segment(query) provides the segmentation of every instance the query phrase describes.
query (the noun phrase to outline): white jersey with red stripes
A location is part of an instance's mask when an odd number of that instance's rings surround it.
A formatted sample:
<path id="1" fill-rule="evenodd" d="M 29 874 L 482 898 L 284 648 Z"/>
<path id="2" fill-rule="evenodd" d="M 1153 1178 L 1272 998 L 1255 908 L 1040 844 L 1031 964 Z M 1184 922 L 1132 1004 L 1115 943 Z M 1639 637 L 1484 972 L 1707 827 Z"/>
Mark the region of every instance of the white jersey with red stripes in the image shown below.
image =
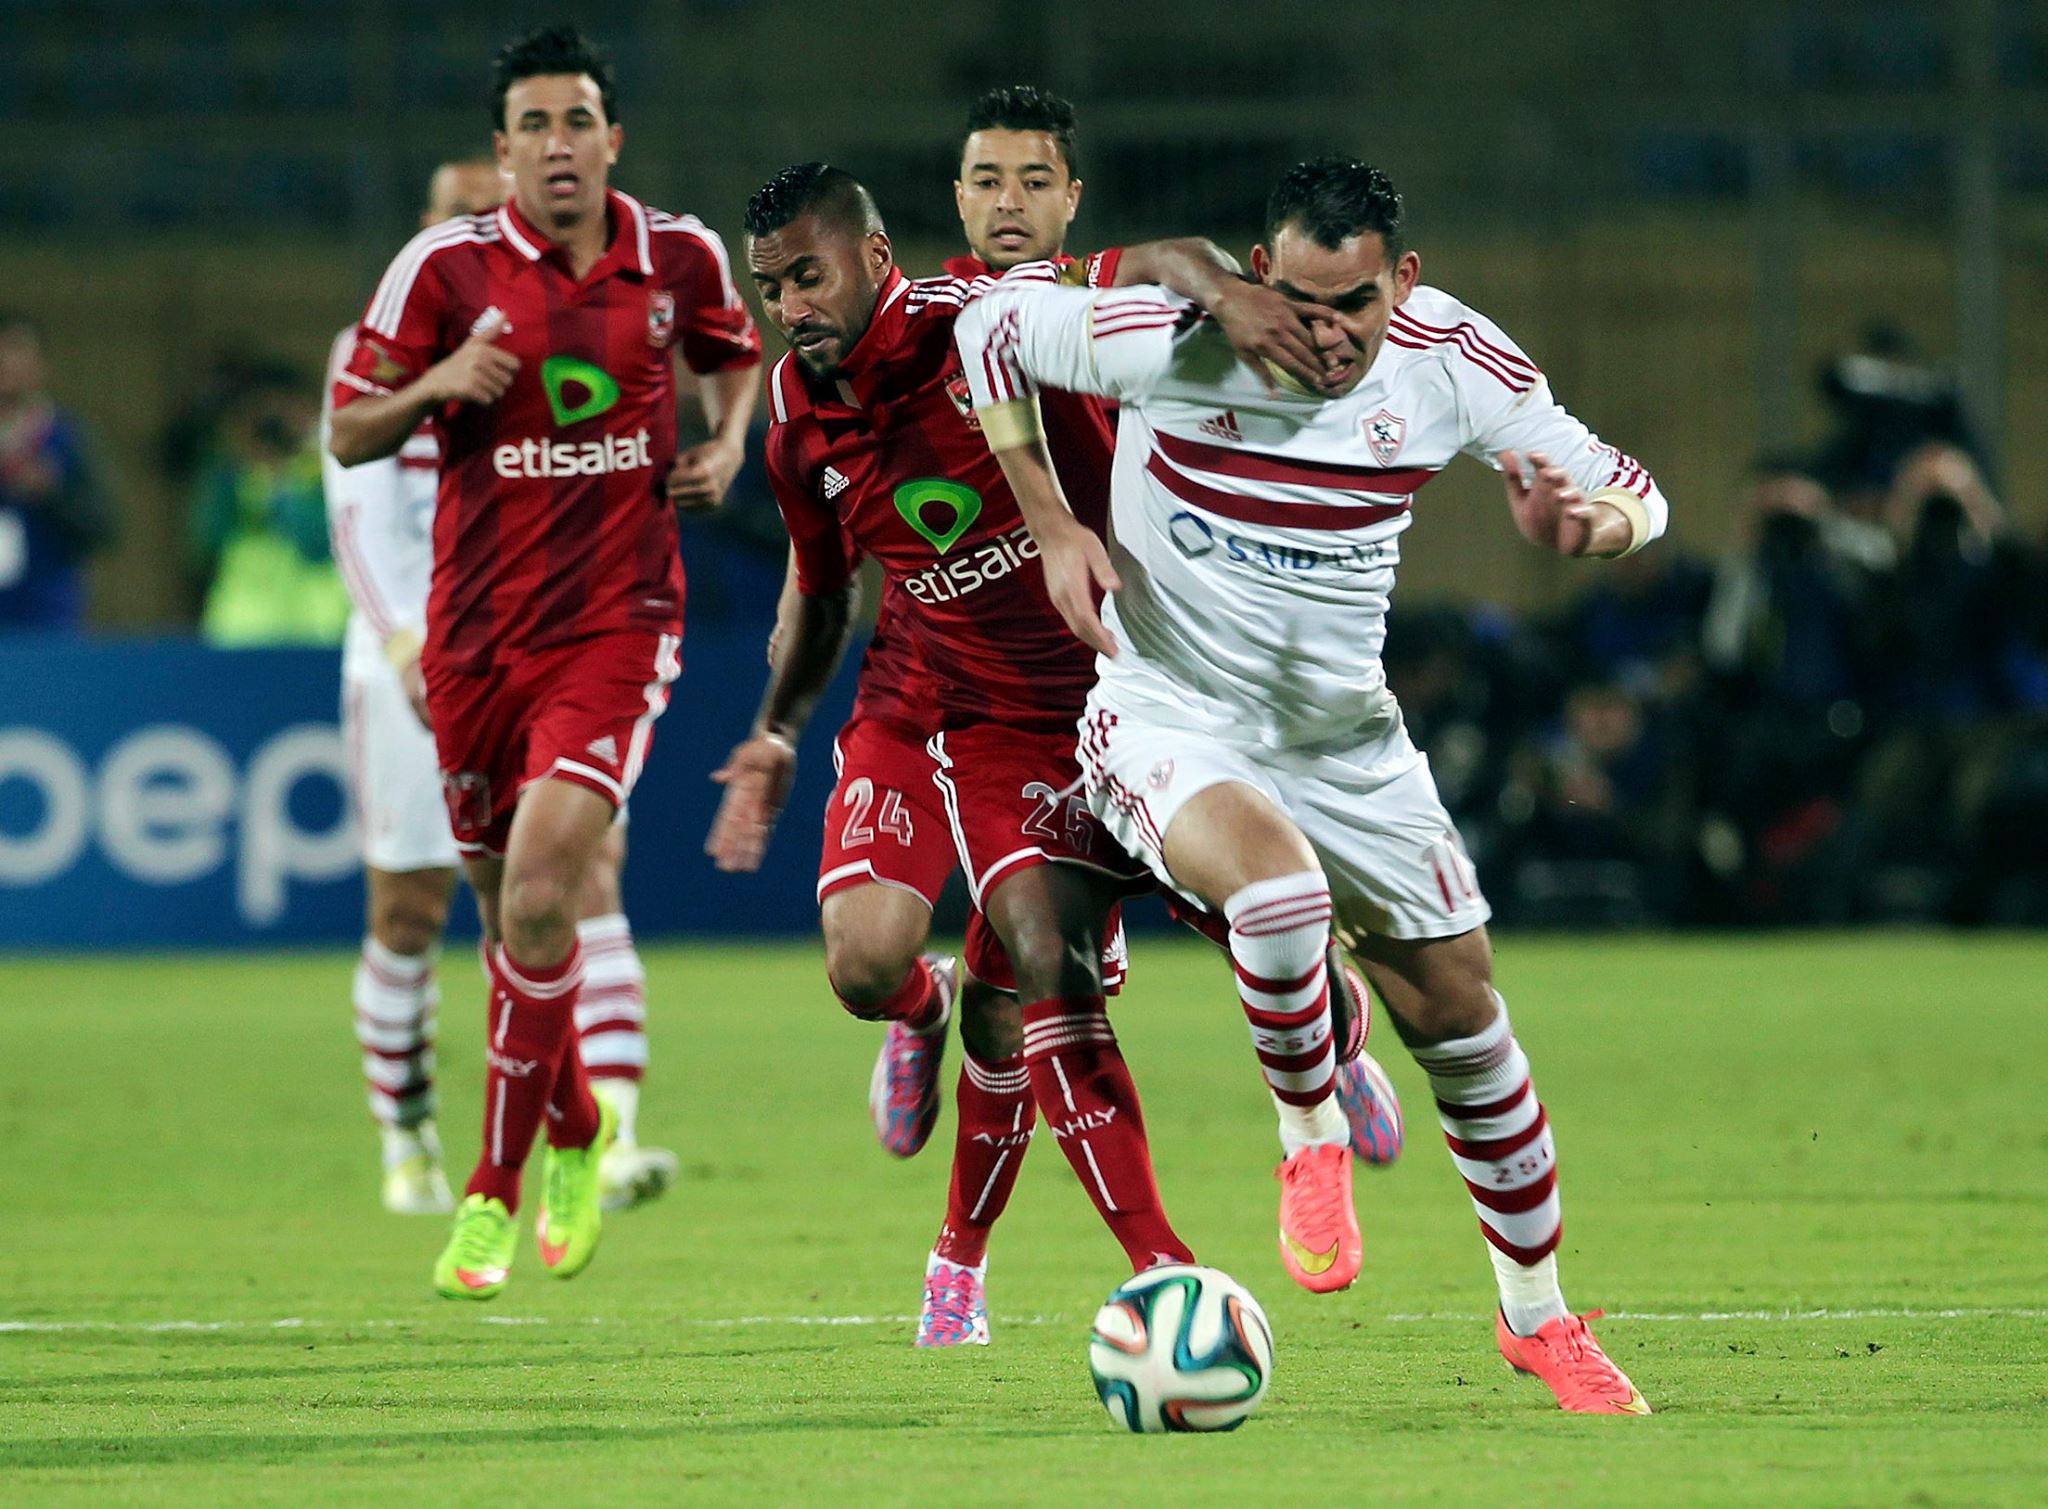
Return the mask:
<path id="1" fill-rule="evenodd" d="M 1497 466 L 1501 451 L 1544 452 L 1587 491 L 1623 485 L 1643 500 L 1657 534 L 1668 516 L 1664 499 L 1642 466 L 1606 444 L 1554 400 L 1542 372 L 1495 324 L 1439 289 L 1419 286 L 1393 314 L 1386 341 L 1359 386 L 1334 400 L 1268 389 L 1195 306 L 1162 288 L 1075 289 L 1006 280 L 962 314 L 955 333 L 979 408 L 1049 387 L 1102 395 L 1122 404 L 1111 490 L 1112 560 L 1123 584 L 1102 612 L 1125 653 L 1098 666 L 1104 688 L 1129 680 L 1132 694 L 1170 695 L 1269 745 L 1295 745 L 1368 735 L 1398 718 L 1380 660 L 1401 535 L 1411 524 L 1418 491 L 1461 451 Z"/>
<path id="2" fill-rule="evenodd" d="M 343 468 L 326 447 L 334 383 L 352 358 L 356 332 L 353 325 L 339 333 L 331 349 L 321 427 L 323 482 L 333 553 L 354 609 L 345 640 L 343 673 L 352 679 L 388 673 L 382 645 L 395 632 L 403 628 L 423 638 L 432 564 L 432 533 L 441 451 L 430 425 L 421 425 L 392 457 Z"/>

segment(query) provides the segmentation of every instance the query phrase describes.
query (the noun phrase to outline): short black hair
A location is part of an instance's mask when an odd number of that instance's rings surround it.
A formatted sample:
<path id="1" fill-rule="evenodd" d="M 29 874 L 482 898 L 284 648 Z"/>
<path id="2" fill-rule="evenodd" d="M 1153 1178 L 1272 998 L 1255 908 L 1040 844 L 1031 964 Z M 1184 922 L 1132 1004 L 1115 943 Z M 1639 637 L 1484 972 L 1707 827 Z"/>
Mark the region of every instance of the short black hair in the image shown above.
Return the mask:
<path id="1" fill-rule="evenodd" d="M 1403 198 L 1383 171 L 1358 159 L 1337 155 L 1326 155 L 1298 163 L 1285 172 L 1268 197 L 1264 235 L 1269 246 L 1280 229 L 1294 224 L 1316 245 L 1333 250 L 1353 236 L 1374 231 L 1382 237 L 1388 259 L 1396 258 L 1405 247 Z"/>
<path id="2" fill-rule="evenodd" d="M 858 236 L 884 229 L 877 206 L 868 190 L 848 172 L 823 162 L 813 161 L 790 166 L 777 173 L 750 196 L 743 221 L 745 233 L 756 238 L 782 229 L 809 212 Z"/>
<path id="3" fill-rule="evenodd" d="M 1054 138 L 1070 177 L 1079 178 L 1077 123 L 1075 109 L 1067 99 L 1029 84 L 992 88 L 979 97 L 970 108 L 961 146 L 964 153 L 965 138 L 985 128 L 1045 132 Z"/>
<path id="4" fill-rule="evenodd" d="M 0 308 L 0 334 L 23 333 L 40 345 L 43 340 L 43 333 L 38 321 L 24 310 L 12 308 Z"/>
<path id="5" fill-rule="evenodd" d="M 492 128 L 504 130 L 506 98 L 511 85 L 530 77 L 559 75 L 588 75 L 597 86 L 607 124 L 618 123 L 615 95 L 615 74 L 609 54 L 571 25 L 556 25 L 537 28 L 503 45 L 494 60 L 492 72 Z"/>

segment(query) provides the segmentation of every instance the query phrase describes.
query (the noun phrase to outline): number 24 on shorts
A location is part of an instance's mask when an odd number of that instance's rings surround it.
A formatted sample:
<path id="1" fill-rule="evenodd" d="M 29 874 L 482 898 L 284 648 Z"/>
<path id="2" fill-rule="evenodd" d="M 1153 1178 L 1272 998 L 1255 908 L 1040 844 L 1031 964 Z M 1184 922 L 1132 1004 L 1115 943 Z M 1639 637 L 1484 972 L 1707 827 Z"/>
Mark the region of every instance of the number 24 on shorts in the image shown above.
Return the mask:
<path id="1" fill-rule="evenodd" d="M 840 801 L 849 813 L 840 839 L 841 848 L 850 849 L 873 843 L 879 833 L 894 837 L 906 849 L 913 844 L 914 832 L 911 814 L 898 790 L 886 788 L 880 792 L 879 812 L 876 811 L 877 788 L 871 779 L 862 777 L 848 784 Z M 876 821 L 870 823 L 871 813 Z"/>

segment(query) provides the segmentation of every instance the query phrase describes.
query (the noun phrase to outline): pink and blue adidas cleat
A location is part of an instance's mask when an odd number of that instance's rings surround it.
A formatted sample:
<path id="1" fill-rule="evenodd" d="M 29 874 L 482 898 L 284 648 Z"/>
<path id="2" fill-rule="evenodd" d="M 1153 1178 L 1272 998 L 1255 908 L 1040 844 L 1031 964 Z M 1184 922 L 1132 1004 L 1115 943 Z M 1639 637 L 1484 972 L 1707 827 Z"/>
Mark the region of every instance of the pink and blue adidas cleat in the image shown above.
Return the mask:
<path id="1" fill-rule="evenodd" d="M 1349 1127 L 1351 1152 L 1362 1162 L 1377 1165 L 1391 1164 L 1403 1147 L 1403 1121 L 1398 1096 L 1383 1068 L 1363 1049 L 1370 1029 L 1371 995 L 1363 977 L 1333 942 L 1326 957 L 1334 1038 L 1338 1049 L 1337 1090 L 1339 1103 Z"/>
<path id="2" fill-rule="evenodd" d="M 915 1344 L 918 1348 L 970 1345 L 988 1346 L 990 1339 L 984 1291 L 985 1266 L 973 1267 L 948 1261 L 934 1252 L 928 1256 L 922 1305 Z"/>
<path id="3" fill-rule="evenodd" d="M 1361 1162 L 1376 1165 L 1389 1165 L 1397 1159 L 1403 1146 L 1403 1119 L 1397 1094 L 1380 1064 L 1369 1054 L 1361 1053 L 1357 1058 L 1337 1068 L 1337 1099 L 1350 1129 L 1349 1148 Z"/>
<path id="4" fill-rule="evenodd" d="M 871 1077 L 868 1104 L 878 1140 L 885 1149 L 901 1159 L 913 1156 L 924 1147 L 937 1121 L 940 1099 L 940 1073 L 945 1048 L 946 1028 L 958 987 L 958 962 L 950 956 L 925 955 L 925 961 L 935 977 L 941 1001 L 938 1024 L 924 1032 L 913 1031 L 901 1021 L 890 1023 Z"/>

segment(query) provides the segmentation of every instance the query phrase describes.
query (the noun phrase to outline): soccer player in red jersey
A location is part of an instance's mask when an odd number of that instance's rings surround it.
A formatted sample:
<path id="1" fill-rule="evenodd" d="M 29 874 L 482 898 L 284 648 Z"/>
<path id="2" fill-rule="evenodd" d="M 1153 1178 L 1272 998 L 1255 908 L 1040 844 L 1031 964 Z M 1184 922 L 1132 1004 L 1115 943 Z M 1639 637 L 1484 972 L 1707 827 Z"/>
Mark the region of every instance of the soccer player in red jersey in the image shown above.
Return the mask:
<path id="1" fill-rule="evenodd" d="M 912 283 L 898 271 L 871 199 L 850 176 L 815 162 L 785 171 L 749 203 L 749 269 L 794 352 L 771 375 L 770 473 L 795 544 L 799 590 L 755 731 L 719 774 L 729 788 L 708 848 L 725 868 L 752 868 L 789 785 L 796 739 L 845 642 L 859 556 L 875 555 L 888 579 L 882 624 L 863 669 L 860 699 L 836 749 L 841 781 L 829 809 L 820 890 L 829 978 L 853 1014 L 891 1022 L 892 1038 L 942 1029 L 954 988 L 952 964 L 921 958 L 932 902 L 955 861 L 965 868 L 978 913 L 969 930 L 969 966 L 978 978 L 1017 989 L 1023 1020 L 968 1030 L 967 1118 L 991 1123 L 977 1163 L 957 1163 L 947 1227 L 928 1267 L 927 1321 L 933 1284 L 969 1276 L 976 1300 L 954 1340 L 987 1340 L 978 1271 L 988 1223 L 1006 1200 L 1036 1104 L 1135 1268 L 1188 1256 L 1160 1209 L 1135 1092 L 1103 1010 L 1102 949 L 1111 903 L 1132 877 L 1131 864 L 1073 804 L 1076 711 L 1093 679 L 1092 659 L 1051 617 L 1035 556 L 1016 548 L 1020 518 L 958 396 L 966 381 L 944 343 L 975 285 L 953 277 Z M 1212 291 L 1223 275 L 1205 265 L 1188 275 L 1181 245 L 1128 252 L 1130 267 Z"/>
<path id="2" fill-rule="evenodd" d="M 345 466 L 393 453 L 423 420 L 432 419 L 442 448 L 426 641 L 421 661 L 452 825 L 484 915 L 491 994 L 483 1150 L 434 1278 L 446 1296 L 486 1299 L 504 1287 L 513 1251 L 521 1169 L 542 1122 L 549 1133 L 536 1233 L 544 1265 L 565 1278 L 589 1263 L 599 1233 L 598 1166 L 615 1118 L 592 1097 L 572 1025 L 583 970 L 575 927 L 577 887 L 640 771 L 679 664 L 683 586 L 672 507 L 715 504 L 737 472 L 755 392 L 760 343 L 716 236 L 692 218 L 664 215 L 607 186 L 621 143 L 608 60 L 572 29 L 549 27 L 515 41 L 498 54 L 494 80 L 494 146 L 512 198 L 492 215 L 464 217 L 423 232 L 391 264 L 360 324 L 354 357 L 335 385 L 330 450 Z M 677 455 L 674 359 L 703 374 L 712 439 Z"/>

